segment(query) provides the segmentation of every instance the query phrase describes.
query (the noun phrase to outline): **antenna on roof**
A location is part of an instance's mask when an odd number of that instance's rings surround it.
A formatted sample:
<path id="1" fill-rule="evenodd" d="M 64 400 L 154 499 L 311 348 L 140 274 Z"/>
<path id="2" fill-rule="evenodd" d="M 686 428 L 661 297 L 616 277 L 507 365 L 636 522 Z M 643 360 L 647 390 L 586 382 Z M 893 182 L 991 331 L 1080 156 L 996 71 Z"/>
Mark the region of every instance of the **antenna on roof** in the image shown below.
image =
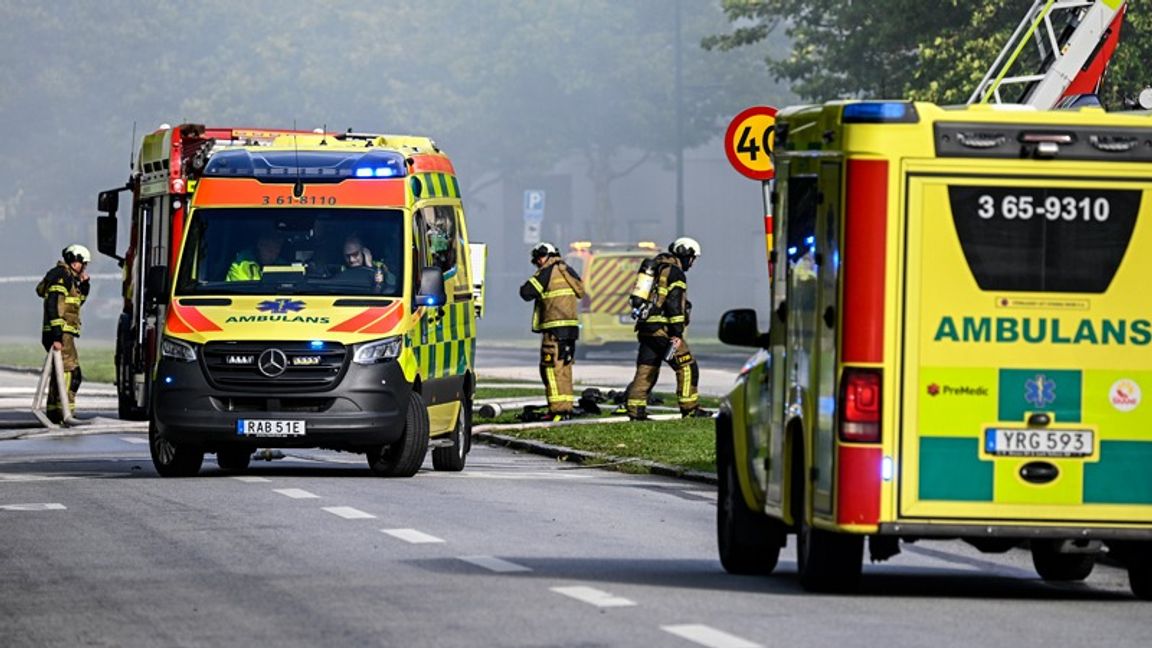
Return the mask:
<path id="1" fill-rule="evenodd" d="M 299 155 L 296 130 L 297 128 L 295 119 L 293 125 L 293 141 L 295 158 L 296 174 L 297 178 L 293 186 L 292 193 L 293 197 L 298 199 L 302 197 L 304 193 L 304 188 L 301 177 L 301 171 L 299 165 Z"/>
<path id="2" fill-rule="evenodd" d="M 319 144 L 321 146 L 326 146 L 327 144 L 326 140 L 327 128 L 325 123 L 322 129 L 322 138 Z"/>
<path id="3" fill-rule="evenodd" d="M 137 122 L 134 120 L 132 128 L 132 133 L 130 141 L 130 171 L 134 169 L 135 163 L 134 155 L 135 151 L 135 137 Z"/>

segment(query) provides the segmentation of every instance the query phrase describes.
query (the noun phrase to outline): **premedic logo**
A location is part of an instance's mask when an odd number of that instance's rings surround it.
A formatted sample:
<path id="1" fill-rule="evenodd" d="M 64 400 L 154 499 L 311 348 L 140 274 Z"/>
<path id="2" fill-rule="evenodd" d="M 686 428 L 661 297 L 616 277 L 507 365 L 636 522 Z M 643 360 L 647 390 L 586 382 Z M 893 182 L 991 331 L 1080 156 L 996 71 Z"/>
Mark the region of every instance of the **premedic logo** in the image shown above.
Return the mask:
<path id="1" fill-rule="evenodd" d="M 1109 399 L 1113 407 L 1117 410 L 1123 412 L 1128 412 L 1133 410 L 1140 404 L 1141 398 L 1141 391 L 1139 386 L 1135 381 L 1128 379 L 1122 379 L 1117 381 L 1111 386 L 1109 394 Z"/>
<path id="2" fill-rule="evenodd" d="M 941 385 L 937 383 L 932 383 L 927 386 L 927 394 L 932 397 L 940 396 L 983 397 L 989 396 L 990 392 L 989 388 L 985 386 L 949 385 Z"/>

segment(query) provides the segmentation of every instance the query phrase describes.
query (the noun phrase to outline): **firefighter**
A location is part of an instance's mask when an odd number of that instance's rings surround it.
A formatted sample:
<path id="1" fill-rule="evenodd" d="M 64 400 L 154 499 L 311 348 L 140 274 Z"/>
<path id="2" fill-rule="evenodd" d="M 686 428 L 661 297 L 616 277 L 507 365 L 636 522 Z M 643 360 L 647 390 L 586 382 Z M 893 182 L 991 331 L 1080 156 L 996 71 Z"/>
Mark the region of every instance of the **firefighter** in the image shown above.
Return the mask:
<path id="1" fill-rule="evenodd" d="M 575 346 L 578 336 L 577 303 L 585 294 L 583 283 L 577 273 L 562 261 L 558 249 L 551 243 L 541 242 L 531 250 L 531 263 L 538 268 L 534 275 L 520 287 L 519 295 L 526 301 L 534 301 L 532 331 L 541 333 L 540 373 L 545 386 L 549 412 L 548 417 L 552 420 L 566 420 L 571 418 L 574 405 L 572 390 L 572 366 L 575 355 Z"/>
<path id="2" fill-rule="evenodd" d="M 652 260 L 655 277 L 648 302 L 636 311 L 642 314 L 637 319 L 636 329 L 639 345 L 635 375 L 627 390 L 625 410 L 631 420 L 647 420 L 647 405 L 649 396 L 658 379 L 661 362 L 667 362 L 676 372 L 678 406 L 683 417 L 710 417 L 712 413 L 699 407 L 698 400 L 699 368 L 683 335 L 688 324 L 691 305 L 687 298 L 686 273 L 700 255 L 702 249 L 696 239 L 681 237 L 671 243 L 667 252 L 662 252 Z"/>
<path id="3" fill-rule="evenodd" d="M 36 294 L 43 299 L 43 312 L 42 343 L 46 351 L 53 349 L 61 351 L 65 385 L 68 390 L 68 401 L 69 413 L 75 413 L 75 397 L 82 381 L 82 375 L 74 339 L 80 335 L 80 309 L 90 291 L 90 283 L 86 268 L 91 259 L 90 251 L 84 245 L 74 244 L 62 250 L 62 259 L 50 270 L 36 287 Z M 60 423 L 66 418 L 54 381 L 50 387 L 46 413 L 51 422 Z"/>

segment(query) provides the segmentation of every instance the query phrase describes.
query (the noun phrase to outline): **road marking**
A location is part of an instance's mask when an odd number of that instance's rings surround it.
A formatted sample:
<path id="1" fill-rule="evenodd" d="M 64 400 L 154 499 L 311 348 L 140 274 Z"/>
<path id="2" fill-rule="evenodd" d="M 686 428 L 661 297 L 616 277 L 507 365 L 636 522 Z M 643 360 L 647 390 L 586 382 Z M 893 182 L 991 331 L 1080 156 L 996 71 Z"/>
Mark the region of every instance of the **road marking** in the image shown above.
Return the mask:
<path id="1" fill-rule="evenodd" d="M 661 626 L 662 630 L 690 641 L 709 648 L 763 648 L 761 645 L 711 627 L 703 624 L 686 624 L 682 625 L 675 625 Z"/>
<path id="2" fill-rule="evenodd" d="M 120 440 L 132 444 L 147 444 L 149 443 L 148 439 L 144 438 L 134 437 L 120 437 Z"/>
<path id="3" fill-rule="evenodd" d="M 498 558 L 491 556 L 478 555 L 474 556 L 462 556 L 458 559 L 473 564 L 497 573 L 530 572 L 530 568 Z"/>
<path id="4" fill-rule="evenodd" d="M 407 529 L 382 529 L 381 532 L 413 544 L 438 543 L 444 543 L 445 540 L 422 532 L 415 529 L 405 528 Z"/>
<path id="5" fill-rule="evenodd" d="M 272 489 L 277 493 L 281 494 L 294 499 L 300 499 L 319 498 L 319 496 L 317 495 L 302 489 L 292 488 L 287 488 L 285 489 Z"/>
<path id="6" fill-rule="evenodd" d="M 260 483 L 268 482 L 272 481 L 264 477 L 252 476 L 234 476 L 233 479 L 243 482 L 248 483 Z"/>
<path id="7" fill-rule="evenodd" d="M 570 586 L 566 587 L 554 587 L 549 590 L 598 607 L 625 607 L 638 605 L 633 601 L 625 598 L 615 596 L 610 593 L 587 586 Z"/>
<path id="8" fill-rule="evenodd" d="M 346 519 L 374 519 L 376 516 L 351 507 L 342 506 L 344 507 L 324 507 L 323 510 Z"/>
<path id="9" fill-rule="evenodd" d="M 86 477 L 74 475 L 45 475 L 18 473 L 0 473 L 0 482 L 26 482 L 51 481 L 81 479 Z"/>
<path id="10" fill-rule="evenodd" d="M 25 503 L 23 504 L 16 504 L 0 505 L 0 510 L 11 511 L 35 511 L 58 510 L 67 510 L 63 504 L 55 503 Z"/>

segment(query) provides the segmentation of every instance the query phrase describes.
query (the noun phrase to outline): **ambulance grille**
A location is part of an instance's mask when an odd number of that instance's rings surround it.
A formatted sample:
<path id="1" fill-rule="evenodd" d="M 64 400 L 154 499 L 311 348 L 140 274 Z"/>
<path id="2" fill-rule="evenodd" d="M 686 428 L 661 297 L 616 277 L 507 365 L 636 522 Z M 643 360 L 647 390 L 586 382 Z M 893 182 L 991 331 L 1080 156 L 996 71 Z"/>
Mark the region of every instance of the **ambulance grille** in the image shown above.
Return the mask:
<path id="1" fill-rule="evenodd" d="M 203 349 L 201 363 L 209 382 L 216 388 L 254 392 L 292 392 L 325 390 L 337 384 L 346 364 L 347 350 L 342 344 L 325 342 L 320 349 L 309 342 L 209 342 Z M 273 362 L 262 370 L 260 366 L 262 357 Z M 282 365 L 282 373 L 276 373 Z"/>

